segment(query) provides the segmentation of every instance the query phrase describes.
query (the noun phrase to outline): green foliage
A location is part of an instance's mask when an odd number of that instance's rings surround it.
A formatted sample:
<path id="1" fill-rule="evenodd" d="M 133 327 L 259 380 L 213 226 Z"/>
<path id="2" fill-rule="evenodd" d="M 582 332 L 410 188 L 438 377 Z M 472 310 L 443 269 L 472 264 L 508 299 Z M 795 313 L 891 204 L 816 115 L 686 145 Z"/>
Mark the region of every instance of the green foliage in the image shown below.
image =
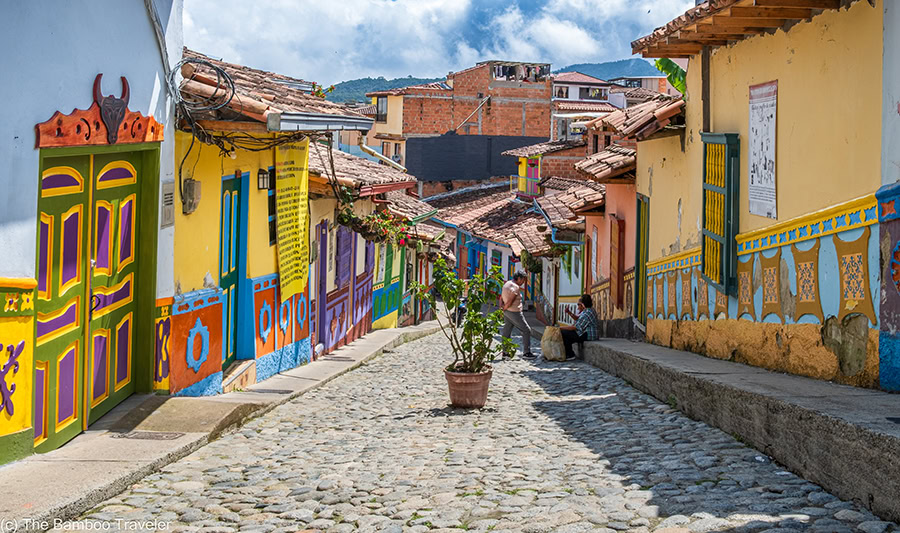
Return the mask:
<path id="1" fill-rule="evenodd" d="M 610 80 L 618 77 L 641 76 L 658 76 L 659 72 L 655 69 L 651 63 L 646 60 L 635 58 L 612 61 L 613 62 L 575 64 L 559 69 L 558 73 L 575 71 L 604 80 Z"/>
<path id="2" fill-rule="evenodd" d="M 395 89 L 415 85 L 439 81 L 444 81 L 444 78 L 415 78 L 410 76 L 405 78 L 385 79 L 384 77 L 374 78 L 369 77 L 345 81 L 334 85 L 334 90 L 325 96 L 329 101 L 340 102 L 368 102 L 371 100 L 365 96 L 366 93 L 384 90 Z"/>
<path id="3" fill-rule="evenodd" d="M 541 260 L 533 256 L 523 249 L 521 257 L 523 266 L 526 271 L 532 273 L 541 273 L 543 270 L 543 266 Z"/>
<path id="4" fill-rule="evenodd" d="M 313 86 L 312 95 L 324 99 L 327 95 L 335 90 L 335 86 L 331 85 L 330 87 L 326 88 L 313 82 Z"/>
<path id="5" fill-rule="evenodd" d="M 657 69 L 667 75 L 669 83 L 676 89 L 684 95 L 686 92 L 686 72 L 680 66 L 670 59 L 666 58 L 660 58 L 655 61 Z"/>
<path id="6" fill-rule="evenodd" d="M 338 215 L 337 222 L 351 229 L 360 234 L 367 240 L 378 242 L 389 242 L 405 246 L 409 239 L 409 225 L 406 219 L 394 215 L 387 210 L 377 211 L 362 218 L 352 211 L 352 207 L 345 207 Z"/>
<path id="7" fill-rule="evenodd" d="M 434 265 L 434 289 L 441 297 L 445 307 L 443 320 L 433 291 L 423 284 L 416 284 L 415 289 L 418 297 L 428 302 L 436 312 L 436 318 L 454 353 L 454 360 L 446 369 L 451 372 L 478 373 L 487 371 L 495 357 L 504 353 L 514 353 L 515 346 L 511 339 L 504 338 L 498 343 L 495 338 L 504 322 L 502 311 L 498 310 L 488 314 L 480 312 L 484 305 L 495 303 L 499 297 L 503 282 L 499 267 L 493 266 L 488 276 L 476 275 L 470 280 L 461 280 L 453 270 L 449 269 L 443 258 L 437 258 Z M 467 311 L 459 324 L 454 324 L 453 314 L 464 297 L 467 298 L 466 305 Z"/>

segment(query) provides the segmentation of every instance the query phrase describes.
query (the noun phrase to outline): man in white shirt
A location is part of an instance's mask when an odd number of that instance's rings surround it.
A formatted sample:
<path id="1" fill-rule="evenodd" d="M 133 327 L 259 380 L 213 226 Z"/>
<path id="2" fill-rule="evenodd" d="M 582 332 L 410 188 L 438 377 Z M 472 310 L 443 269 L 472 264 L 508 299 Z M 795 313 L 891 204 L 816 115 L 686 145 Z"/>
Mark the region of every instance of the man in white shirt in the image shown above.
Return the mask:
<path id="1" fill-rule="evenodd" d="M 501 295 L 501 308 L 504 313 L 505 324 L 501 336 L 511 339 L 512 330 L 514 326 L 522 333 L 522 349 L 524 358 L 533 358 L 530 347 L 533 334 L 525 319 L 523 312 L 522 291 L 525 285 L 527 278 L 523 272 L 516 272 L 512 279 L 504 284 Z"/>

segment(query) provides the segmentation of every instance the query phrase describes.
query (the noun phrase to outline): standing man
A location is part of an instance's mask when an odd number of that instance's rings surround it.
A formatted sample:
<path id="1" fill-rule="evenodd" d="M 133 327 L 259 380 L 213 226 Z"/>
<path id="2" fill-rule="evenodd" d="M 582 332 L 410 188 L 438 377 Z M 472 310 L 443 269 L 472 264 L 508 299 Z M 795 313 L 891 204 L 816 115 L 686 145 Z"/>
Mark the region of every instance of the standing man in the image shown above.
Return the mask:
<path id="1" fill-rule="evenodd" d="M 504 313 L 505 324 L 501 336 L 511 339 L 512 330 L 514 326 L 522 333 L 522 349 L 524 358 L 533 358 L 530 347 L 533 334 L 525 319 L 523 312 L 522 290 L 526 282 L 526 275 L 521 272 L 516 272 L 511 280 L 505 283 L 502 289 L 500 307 Z"/>
<path id="2" fill-rule="evenodd" d="M 560 326 L 562 336 L 567 360 L 576 358 L 573 349 L 573 345 L 576 341 L 580 344 L 586 341 L 595 341 L 599 339 L 599 323 L 597 315 L 593 308 L 593 302 L 590 294 L 583 294 L 577 304 L 578 314 L 573 313 L 567 309 L 567 314 L 577 321 L 574 326 Z"/>

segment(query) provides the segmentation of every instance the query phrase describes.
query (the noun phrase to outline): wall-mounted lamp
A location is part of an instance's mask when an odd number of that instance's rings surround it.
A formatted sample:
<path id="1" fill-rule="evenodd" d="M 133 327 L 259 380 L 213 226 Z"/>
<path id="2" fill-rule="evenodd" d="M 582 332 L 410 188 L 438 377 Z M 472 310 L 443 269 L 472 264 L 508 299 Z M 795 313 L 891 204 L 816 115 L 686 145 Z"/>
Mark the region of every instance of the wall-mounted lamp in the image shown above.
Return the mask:
<path id="1" fill-rule="evenodd" d="M 268 190 L 270 185 L 270 177 L 268 169 L 262 169 L 262 168 L 258 170 L 258 189 L 263 190 Z"/>

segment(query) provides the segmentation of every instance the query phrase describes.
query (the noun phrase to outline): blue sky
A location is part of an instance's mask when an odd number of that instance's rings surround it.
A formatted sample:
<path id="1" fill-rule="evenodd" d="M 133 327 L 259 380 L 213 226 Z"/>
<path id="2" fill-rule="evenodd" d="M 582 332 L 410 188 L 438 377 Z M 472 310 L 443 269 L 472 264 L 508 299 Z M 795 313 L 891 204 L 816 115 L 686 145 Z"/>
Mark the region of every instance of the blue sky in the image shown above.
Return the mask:
<path id="1" fill-rule="evenodd" d="M 631 57 L 630 42 L 674 18 L 695 4 L 689 0 L 399 0 L 185 0 L 185 44 L 190 48 L 215 57 L 326 84 L 368 76 L 401 77 L 440 77 L 487 59 L 551 62 L 555 68 L 575 63 L 608 61 Z"/>

